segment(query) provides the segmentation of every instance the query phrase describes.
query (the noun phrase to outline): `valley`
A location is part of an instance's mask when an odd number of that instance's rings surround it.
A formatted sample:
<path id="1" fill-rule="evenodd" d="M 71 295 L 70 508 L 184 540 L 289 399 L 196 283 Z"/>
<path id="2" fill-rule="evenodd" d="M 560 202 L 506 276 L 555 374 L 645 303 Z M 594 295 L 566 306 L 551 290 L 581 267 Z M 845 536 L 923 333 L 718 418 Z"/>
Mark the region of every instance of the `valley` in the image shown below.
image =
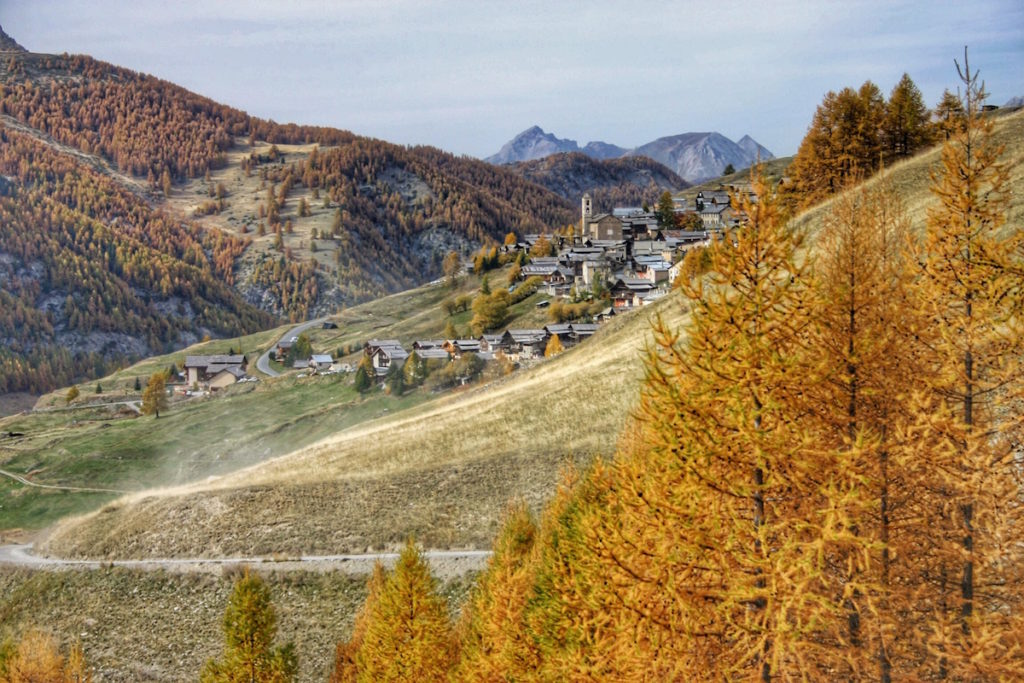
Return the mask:
<path id="1" fill-rule="evenodd" d="M 345 131 L 261 120 L 158 79 L 81 56 L 34 54 L 0 40 L 0 373 L 0 665 L 11 655 L 6 641 L 36 624 L 82 645 L 100 681 L 194 681 L 204 661 L 221 654 L 221 620 L 233 585 L 251 568 L 272 590 L 281 634 L 300 651 L 299 680 L 325 680 L 334 666 L 337 645 L 351 635 L 377 561 L 391 566 L 410 538 L 421 546 L 450 617 L 473 613 L 483 576 L 509 581 L 513 620 L 534 609 L 528 628 L 560 627 L 601 634 L 617 646 L 595 649 L 595 659 L 649 647 L 651 615 L 708 619 L 672 622 L 671 637 L 737 615 L 756 641 L 732 676 L 768 651 L 762 633 L 786 633 L 786 609 L 835 620 L 837 632 L 809 638 L 817 649 L 845 642 L 852 602 L 883 593 L 878 583 L 843 591 L 868 573 L 880 542 L 859 533 L 887 515 L 888 487 L 874 504 L 875 472 L 847 411 L 832 420 L 829 391 L 854 374 L 854 359 L 829 375 L 830 319 L 802 317 L 830 304 L 818 276 L 829 268 L 836 222 L 855 214 L 850 198 L 863 189 L 907 221 L 907 245 L 926 232 L 938 204 L 932 186 L 944 157 L 938 145 L 889 164 L 858 187 L 803 206 L 793 198 L 792 158 L 777 159 L 747 136 L 736 144 L 713 132 L 665 137 L 631 152 L 607 143 L 575 144 L 532 128 L 504 148 L 508 168 L 422 146 L 398 146 Z M 592 327 L 584 344 L 500 356 L 448 384 L 398 383 L 371 359 L 384 343 L 445 342 L 454 357 L 489 333 L 562 326 L 568 320 Z M 1005 170 L 1005 235 L 1015 236 L 1024 218 L 1024 110 L 988 113 Z M 188 356 L 245 356 L 249 377 L 216 390 L 185 373 Z M 757 159 L 770 192 L 752 196 L 760 181 L 746 171 L 717 175 L 733 147 Z M 310 354 L 330 355 L 323 372 L 296 368 L 278 347 L 301 338 Z M 155 375 L 174 384 L 157 416 L 150 415 L 142 387 Z M 691 580 L 689 572 L 709 580 L 698 609 L 665 588 Z M 657 653 L 665 680 L 676 679 L 689 646 Z M 885 556 L 911 585 L 916 546 Z M 746 311 L 735 292 L 754 293 L 751 320 L 773 315 L 772 326 L 741 329 Z M 902 523 L 929 515 L 907 494 L 896 502 Z M 631 599 L 637 601 L 614 633 L 601 620 Z M 889 358 L 868 343 L 867 378 Z M 941 552 L 958 560 L 962 541 L 953 527 Z M 728 547 L 740 561 L 722 552 L 711 570 L 692 558 Z M 530 519 L 520 530 L 504 526 L 517 503 Z M 774 240 L 764 249 L 744 232 L 752 222 Z M 895 450 L 891 466 L 908 473 L 914 457 Z M 767 576 L 787 603 L 761 599 Z M 868 303 L 889 316 L 908 299 Z M 923 323 L 901 339 L 909 345 L 930 334 Z M 737 598 L 720 588 L 734 579 L 750 590 Z M 849 672 L 840 656 L 817 670 Z M 773 258 L 777 270 L 743 290 Z M 933 424 L 922 418 L 900 435 L 925 431 Z M 503 305 L 493 326 L 486 316 L 490 301 Z M 940 459 L 947 452 L 929 442 L 920 451 Z M 550 679 L 570 679 L 582 670 L 569 667 Z M 660 202 L 659 213 L 624 208 Z M 732 266 L 750 280 L 720 278 Z M 703 357 L 686 345 L 694 338 L 705 344 Z M 885 610 L 872 601 L 864 622 Z M 533 643 L 561 643 L 550 631 Z"/>

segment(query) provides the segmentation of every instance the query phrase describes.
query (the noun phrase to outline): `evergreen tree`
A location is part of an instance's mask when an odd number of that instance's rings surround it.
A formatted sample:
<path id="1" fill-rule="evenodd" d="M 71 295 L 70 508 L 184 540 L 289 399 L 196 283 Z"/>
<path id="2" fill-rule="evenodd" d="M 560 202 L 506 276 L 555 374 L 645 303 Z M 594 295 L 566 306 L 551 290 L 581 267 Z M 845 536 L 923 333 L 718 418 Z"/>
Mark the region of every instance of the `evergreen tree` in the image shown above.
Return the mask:
<path id="1" fill-rule="evenodd" d="M 354 377 L 354 386 L 357 391 L 362 394 L 368 392 L 373 386 L 373 371 L 372 366 L 369 370 L 366 363 L 360 362 L 356 370 Z"/>
<path id="2" fill-rule="evenodd" d="M 251 573 L 247 570 L 235 584 L 222 622 L 225 638 L 225 651 L 222 660 L 209 660 L 204 666 L 200 674 L 200 682 L 205 683 L 285 683 L 296 678 L 298 667 L 297 659 L 291 643 L 274 648 L 273 643 L 276 633 L 276 615 L 271 599 L 269 588 L 257 574 Z"/>
<path id="3" fill-rule="evenodd" d="M 675 207 L 671 192 L 666 190 L 661 194 L 657 203 L 656 212 L 658 226 L 662 229 L 675 229 Z"/>
<path id="4" fill-rule="evenodd" d="M 402 367 L 404 386 L 414 388 L 420 386 L 426 378 L 426 365 L 423 359 L 416 350 L 413 350 L 408 357 Z"/>
<path id="5" fill-rule="evenodd" d="M 400 396 L 405 390 L 405 382 L 403 366 L 397 362 L 392 362 L 389 366 L 384 382 L 391 395 L 396 396 Z"/>

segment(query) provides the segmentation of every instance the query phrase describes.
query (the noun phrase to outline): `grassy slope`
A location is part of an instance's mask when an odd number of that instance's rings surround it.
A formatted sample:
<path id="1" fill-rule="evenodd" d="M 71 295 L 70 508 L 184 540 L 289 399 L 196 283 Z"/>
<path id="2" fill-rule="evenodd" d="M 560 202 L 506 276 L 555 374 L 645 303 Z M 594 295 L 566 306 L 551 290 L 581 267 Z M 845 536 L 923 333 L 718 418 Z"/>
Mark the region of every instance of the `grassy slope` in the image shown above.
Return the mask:
<path id="1" fill-rule="evenodd" d="M 232 349 L 247 354 L 251 363 L 282 336 L 289 326 L 241 338 L 206 342 L 175 353 L 151 358 L 99 380 L 103 394 L 94 394 L 96 383 L 80 386 L 82 394 L 71 410 L 65 410 L 65 389 L 40 398 L 36 407 L 56 410 L 0 418 L 0 434 L 24 433 L 19 439 L 0 438 L 0 468 L 42 484 L 117 489 L 130 491 L 188 482 L 237 469 L 294 450 L 354 424 L 435 398 L 422 390 L 396 400 L 378 393 L 366 398 L 359 397 L 345 376 L 303 377 L 291 375 L 254 384 L 237 385 L 216 398 L 175 403 L 160 419 L 138 418 L 125 406 L 97 407 L 88 404 L 141 398 L 133 389 L 136 377 L 144 387 L 149 374 L 183 362 L 187 354 L 225 353 Z M 338 330 L 310 330 L 314 349 L 333 353 L 339 346 L 360 345 L 369 337 L 398 337 L 408 342 L 419 337 L 439 337 L 445 321 L 438 304 L 447 296 L 470 291 L 478 285 L 476 278 L 465 278 L 455 293 L 445 287 L 422 287 L 341 312 Z M 111 493 L 67 492 L 29 487 L 0 477 L 0 530 L 16 528 L 38 529 L 63 516 L 95 509 L 117 496 Z M 539 294 L 520 305 L 533 310 L 531 301 L 544 296 Z"/>
<path id="2" fill-rule="evenodd" d="M 256 552 L 337 552 L 396 546 L 412 532 L 428 547 L 488 546 L 506 502 L 517 495 L 538 506 L 554 488 L 560 468 L 568 461 L 582 462 L 596 455 L 610 455 L 636 393 L 641 372 L 640 351 L 649 333 L 648 317 L 660 311 L 675 320 L 680 318 L 678 302 L 673 299 L 608 324 L 597 337 L 557 358 L 485 386 L 445 396 L 406 411 L 388 415 L 341 432 L 320 443 L 260 466 L 192 487 L 140 494 L 105 506 L 103 510 L 57 532 L 49 548 L 62 553 L 114 556 L 161 556 Z"/>

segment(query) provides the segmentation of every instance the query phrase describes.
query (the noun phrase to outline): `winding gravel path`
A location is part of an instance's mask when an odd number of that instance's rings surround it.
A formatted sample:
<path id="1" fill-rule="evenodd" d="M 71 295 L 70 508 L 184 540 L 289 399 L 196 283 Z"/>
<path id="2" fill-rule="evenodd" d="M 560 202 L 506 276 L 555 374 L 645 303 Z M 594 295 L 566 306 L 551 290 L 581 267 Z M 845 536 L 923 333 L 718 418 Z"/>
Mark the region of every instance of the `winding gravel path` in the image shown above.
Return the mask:
<path id="1" fill-rule="evenodd" d="M 342 572 L 353 575 L 369 574 L 378 560 L 390 567 L 397 559 L 399 553 L 342 554 L 336 555 L 313 555 L 294 557 L 261 557 L 193 558 L 101 561 L 66 559 L 41 556 L 32 553 L 33 544 L 13 544 L 0 546 L 0 565 L 52 571 L 67 570 L 93 570 L 114 567 L 148 570 L 162 570 L 174 572 L 216 572 L 228 565 L 248 565 L 276 571 L 293 571 Z M 484 569 L 492 552 L 485 550 L 427 550 L 423 553 L 430 564 L 434 575 L 440 578 L 451 578 Z"/>

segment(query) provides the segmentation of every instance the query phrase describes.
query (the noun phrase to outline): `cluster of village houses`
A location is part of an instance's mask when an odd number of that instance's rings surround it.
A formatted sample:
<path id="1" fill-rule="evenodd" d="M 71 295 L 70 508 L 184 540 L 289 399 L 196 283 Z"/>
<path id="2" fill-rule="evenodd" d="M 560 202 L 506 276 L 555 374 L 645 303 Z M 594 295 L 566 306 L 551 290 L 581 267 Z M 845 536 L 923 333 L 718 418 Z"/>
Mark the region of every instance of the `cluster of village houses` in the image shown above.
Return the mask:
<path id="1" fill-rule="evenodd" d="M 551 324 L 537 329 L 508 329 L 499 334 L 484 334 L 474 339 L 453 339 L 415 340 L 408 348 L 396 339 L 373 339 L 366 342 L 363 350 L 378 376 L 385 376 L 392 364 L 403 363 L 413 351 L 422 359 L 452 360 L 470 352 L 490 361 L 499 353 L 514 361 L 542 358 L 551 338 L 557 335 L 562 348 L 569 348 L 594 335 L 600 323 L 622 310 L 649 304 L 667 294 L 679 271 L 682 256 L 691 246 L 705 244 L 713 234 L 743 219 L 731 209 L 728 192 L 698 193 L 694 211 L 700 216 L 703 230 L 662 229 L 654 213 L 638 208 L 617 208 L 611 213 L 593 214 L 590 194 L 582 197 L 580 228 L 570 237 L 556 237 L 557 256 L 533 257 L 521 269 L 521 278 L 540 277 L 549 296 L 562 297 L 602 289 L 610 295 L 612 305 L 588 322 Z M 247 360 L 244 355 L 187 356 L 185 364 L 185 386 L 216 390 L 246 379 Z M 350 364 L 337 364 L 330 354 L 314 354 L 308 359 L 295 360 L 293 368 L 316 373 L 351 372 Z M 506 250 L 531 250 L 542 235 L 526 235 L 519 244 L 502 247 Z M 294 337 L 277 342 L 274 357 L 282 362 L 296 341 Z M 677 212 L 688 211 L 684 199 L 675 199 Z M 324 326 L 337 327 L 331 321 Z"/>

